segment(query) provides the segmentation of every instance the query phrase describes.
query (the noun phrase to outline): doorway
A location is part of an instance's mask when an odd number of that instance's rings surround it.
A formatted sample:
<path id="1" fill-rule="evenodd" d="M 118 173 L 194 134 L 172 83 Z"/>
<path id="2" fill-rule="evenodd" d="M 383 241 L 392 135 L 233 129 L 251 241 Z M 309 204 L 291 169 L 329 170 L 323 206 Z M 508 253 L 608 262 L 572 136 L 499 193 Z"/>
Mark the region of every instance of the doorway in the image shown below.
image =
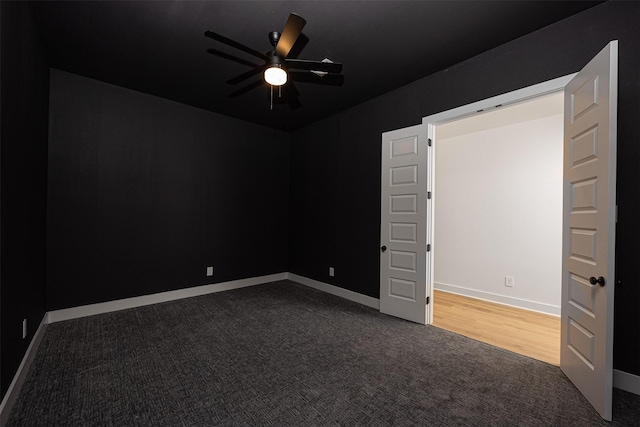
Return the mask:
<path id="1" fill-rule="evenodd" d="M 613 40 L 593 57 L 579 72 L 423 118 L 422 124 L 382 133 L 381 183 L 380 312 L 424 324 L 433 324 L 434 271 L 433 264 L 438 242 L 433 233 L 435 222 L 433 188 L 435 157 L 432 145 L 436 137 L 436 126 L 482 112 L 564 90 L 562 272 L 561 319 L 561 370 L 606 420 L 611 420 L 613 372 L 613 311 L 615 274 L 616 182 L 618 41 Z"/>
<path id="2" fill-rule="evenodd" d="M 559 365 L 562 233 L 562 196 L 563 122 L 564 100 L 562 91 L 495 108 L 436 126 L 434 134 L 434 239 L 437 243 L 434 259 L 434 325 L 513 351 Z"/>

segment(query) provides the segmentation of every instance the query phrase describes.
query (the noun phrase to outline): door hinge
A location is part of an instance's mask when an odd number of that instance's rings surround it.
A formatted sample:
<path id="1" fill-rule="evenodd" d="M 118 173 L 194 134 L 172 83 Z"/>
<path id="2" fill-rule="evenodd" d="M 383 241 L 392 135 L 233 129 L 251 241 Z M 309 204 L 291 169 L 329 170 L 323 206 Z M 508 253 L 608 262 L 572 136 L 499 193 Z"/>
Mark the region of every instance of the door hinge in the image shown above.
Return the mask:
<path id="1" fill-rule="evenodd" d="M 428 191 L 427 194 L 427 199 L 431 199 L 432 195 L 431 191 Z"/>
<path id="2" fill-rule="evenodd" d="M 429 305 L 430 299 L 430 298 L 428 295 L 426 298 L 426 305 Z"/>
<path id="3" fill-rule="evenodd" d="M 431 248 L 431 245 L 429 244 L 427 244 L 427 252 L 430 252 Z"/>
<path id="4" fill-rule="evenodd" d="M 432 142 L 431 138 L 428 138 L 428 146 L 432 146 Z"/>

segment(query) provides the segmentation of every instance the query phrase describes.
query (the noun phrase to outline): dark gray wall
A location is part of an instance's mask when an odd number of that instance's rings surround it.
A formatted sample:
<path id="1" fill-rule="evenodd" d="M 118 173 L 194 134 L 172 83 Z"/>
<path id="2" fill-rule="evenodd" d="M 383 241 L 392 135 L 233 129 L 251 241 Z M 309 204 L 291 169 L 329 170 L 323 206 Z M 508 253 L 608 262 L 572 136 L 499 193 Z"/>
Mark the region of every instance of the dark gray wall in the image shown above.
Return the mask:
<path id="1" fill-rule="evenodd" d="M 45 249 L 47 159 L 48 91 L 49 72 L 28 5 L 23 2 L 0 2 L 1 30 L 0 39 L 1 87 L 0 180 L 0 266 L 0 379 L 1 399 L 5 394 L 33 336 L 44 315 L 46 270 Z M 29 327 L 26 339 L 22 339 L 22 322 L 26 317 Z"/>
<path id="2" fill-rule="evenodd" d="M 289 135 L 146 95 L 54 70 L 51 77 L 50 154 L 47 165 L 48 69 L 26 4 L 0 2 L 2 86 L 0 153 L 0 246 L 1 386 L 3 396 L 44 311 L 289 270 L 293 272 L 378 298 L 380 201 L 380 133 L 418 123 L 425 116 L 577 71 L 611 39 L 620 39 L 618 200 L 620 208 L 617 242 L 617 274 L 623 285 L 616 290 L 615 368 L 640 376 L 640 323 L 637 249 L 640 227 L 634 219 L 639 202 L 633 191 L 640 178 L 640 2 L 611 2 L 490 51 Z M 26 341 L 19 336 L 23 317 L 32 325 Z M 207 264 L 217 267 L 213 280 L 204 276 Z M 336 278 L 328 278 L 328 265 L 336 267 Z"/>
<path id="3" fill-rule="evenodd" d="M 290 271 L 374 297 L 379 297 L 380 151 L 382 132 L 421 123 L 422 117 L 538 83 L 578 71 L 611 40 L 619 40 L 618 182 L 619 221 L 617 230 L 616 263 L 617 277 L 624 284 L 616 289 L 614 368 L 640 375 L 640 282 L 637 243 L 640 239 L 640 223 L 636 220 L 639 202 L 635 189 L 640 177 L 640 2 L 609 2 L 487 52 L 459 64 L 293 133 L 291 143 L 291 184 Z M 335 279 L 328 276 L 328 265 L 336 267 Z"/>
<path id="4" fill-rule="evenodd" d="M 47 310 L 51 310 L 287 271 L 289 176 L 289 136 L 269 129 L 163 99 L 52 69 L 51 73 L 47 243 L 48 253 Z M 206 277 L 206 266 L 215 266 L 214 278 Z"/>

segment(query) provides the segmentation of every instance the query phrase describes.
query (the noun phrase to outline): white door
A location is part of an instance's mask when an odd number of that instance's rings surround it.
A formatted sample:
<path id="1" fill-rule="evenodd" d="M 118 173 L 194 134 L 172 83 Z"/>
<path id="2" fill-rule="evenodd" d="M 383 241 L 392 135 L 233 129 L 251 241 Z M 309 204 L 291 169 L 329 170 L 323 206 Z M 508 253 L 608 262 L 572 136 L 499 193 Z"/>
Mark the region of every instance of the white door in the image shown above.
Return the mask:
<path id="1" fill-rule="evenodd" d="M 563 254 L 561 318 L 561 369 L 597 410 L 604 419 L 611 420 L 612 410 L 612 380 L 613 326 L 616 189 L 617 59 L 617 41 L 613 41 L 604 49 L 571 80 L 565 89 L 564 185 Z"/>
<path id="2" fill-rule="evenodd" d="M 429 213 L 427 209 L 428 173 L 428 148 L 426 132 L 426 126 L 419 125 L 382 134 L 381 209 L 380 287 L 380 312 L 423 324 L 427 322 L 427 271 L 429 267 L 427 257 L 427 221 Z"/>

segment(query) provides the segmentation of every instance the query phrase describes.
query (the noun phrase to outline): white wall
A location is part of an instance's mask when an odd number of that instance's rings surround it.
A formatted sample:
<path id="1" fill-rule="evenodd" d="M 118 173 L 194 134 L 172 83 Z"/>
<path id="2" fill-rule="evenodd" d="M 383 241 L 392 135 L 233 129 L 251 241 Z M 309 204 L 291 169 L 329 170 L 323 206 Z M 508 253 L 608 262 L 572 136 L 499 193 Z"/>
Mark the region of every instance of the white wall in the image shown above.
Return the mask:
<path id="1" fill-rule="evenodd" d="M 558 315 L 560 311 L 561 282 L 562 208 L 562 141 L 563 135 L 562 94 L 556 94 L 445 124 L 436 127 L 435 152 L 435 200 L 434 261 L 435 288 Z M 514 276 L 514 287 L 505 287 L 505 276 Z"/>

